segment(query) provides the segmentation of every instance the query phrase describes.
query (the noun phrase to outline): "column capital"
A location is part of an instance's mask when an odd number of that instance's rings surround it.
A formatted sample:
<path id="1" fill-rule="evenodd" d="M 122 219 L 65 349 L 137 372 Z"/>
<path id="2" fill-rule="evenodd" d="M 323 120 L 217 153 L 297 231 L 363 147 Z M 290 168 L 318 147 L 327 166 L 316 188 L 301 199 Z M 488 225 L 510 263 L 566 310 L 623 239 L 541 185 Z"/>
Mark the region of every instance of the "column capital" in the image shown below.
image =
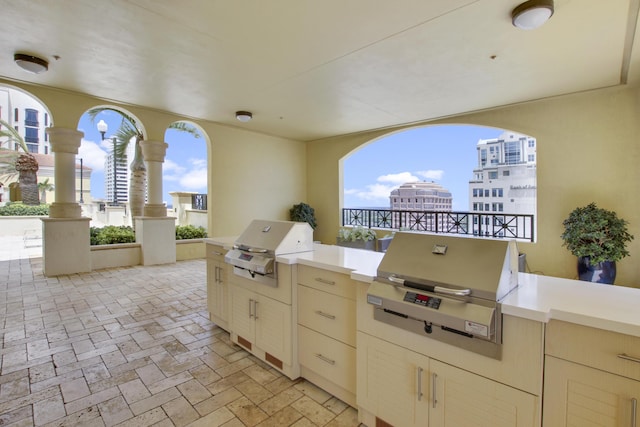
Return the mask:
<path id="1" fill-rule="evenodd" d="M 164 162 L 164 160 L 168 146 L 167 142 L 147 140 L 140 141 L 140 144 L 145 162 L 146 161 Z"/>
<path id="2" fill-rule="evenodd" d="M 50 127 L 45 130 L 49 136 L 49 140 L 52 152 L 56 153 L 57 152 L 74 154 L 78 154 L 78 149 L 80 146 L 84 133 L 74 129 L 58 127 Z"/>

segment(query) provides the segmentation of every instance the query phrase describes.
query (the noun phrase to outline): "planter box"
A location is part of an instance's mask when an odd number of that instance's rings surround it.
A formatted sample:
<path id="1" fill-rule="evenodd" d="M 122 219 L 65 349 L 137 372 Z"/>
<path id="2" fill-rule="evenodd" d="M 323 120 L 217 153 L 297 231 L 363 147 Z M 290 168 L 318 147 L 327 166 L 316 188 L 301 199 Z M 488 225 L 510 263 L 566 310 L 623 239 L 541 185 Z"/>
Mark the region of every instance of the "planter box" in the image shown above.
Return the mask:
<path id="1" fill-rule="evenodd" d="M 364 249 L 374 251 L 376 250 L 376 240 L 366 241 L 361 240 L 353 241 L 343 241 L 336 237 L 336 244 L 339 246 L 360 249 Z"/>

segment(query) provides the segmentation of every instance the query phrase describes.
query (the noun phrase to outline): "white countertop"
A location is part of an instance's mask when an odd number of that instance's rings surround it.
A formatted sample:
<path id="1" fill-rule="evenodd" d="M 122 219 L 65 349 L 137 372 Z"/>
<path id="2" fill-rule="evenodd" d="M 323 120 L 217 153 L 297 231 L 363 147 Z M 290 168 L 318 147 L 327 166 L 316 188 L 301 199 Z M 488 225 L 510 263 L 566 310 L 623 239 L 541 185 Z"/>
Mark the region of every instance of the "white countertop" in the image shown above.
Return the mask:
<path id="1" fill-rule="evenodd" d="M 519 273 L 519 286 L 502 301 L 502 313 L 541 322 L 547 322 L 552 319 L 559 320 L 640 337 L 640 289 L 598 284 L 575 280 Z M 331 245 L 314 244 L 314 251 L 278 256 L 275 261 L 290 264 L 302 264 L 350 275 L 352 279 L 364 282 L 371 282 L 377 273 L 377 267 L 385 254 L 365 250 L 348 248 Z M 206 238 L 204 242 L 220 245 L 229 249 L 233 244 L 235 237 Z"/>

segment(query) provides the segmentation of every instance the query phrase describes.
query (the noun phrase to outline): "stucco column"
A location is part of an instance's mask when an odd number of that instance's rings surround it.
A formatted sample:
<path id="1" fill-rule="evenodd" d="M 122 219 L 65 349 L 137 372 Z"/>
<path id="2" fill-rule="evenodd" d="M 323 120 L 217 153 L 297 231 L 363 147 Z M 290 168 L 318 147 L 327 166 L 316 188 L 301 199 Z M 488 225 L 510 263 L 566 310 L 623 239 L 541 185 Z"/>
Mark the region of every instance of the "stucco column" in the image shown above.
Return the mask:
<path id="1" fill-rule="evenodd" d="M 49 216 L 52 218 L 80 218 L 82 213 L 80 205 L 75 200 L 76 195 L 75 182 L 75 158 L 78 152 L 84 133 L 73 129 L 57 127 L 51 127 L 46 129 L 54 157 L 55 200 L 50 207 L 50 212 Z"/>
<path id="2" fill-rule="evenodd" d="M 162 181 L 162 167 L 168 146 L 167 143 L 159 141 L 151 141 L 143 140 L 140 144 L 147 167 L 147 202 L 144 208 L 144 217 L 167 217 L 166 206 L 162 200 L 162 192 L 163 188 Z"/>

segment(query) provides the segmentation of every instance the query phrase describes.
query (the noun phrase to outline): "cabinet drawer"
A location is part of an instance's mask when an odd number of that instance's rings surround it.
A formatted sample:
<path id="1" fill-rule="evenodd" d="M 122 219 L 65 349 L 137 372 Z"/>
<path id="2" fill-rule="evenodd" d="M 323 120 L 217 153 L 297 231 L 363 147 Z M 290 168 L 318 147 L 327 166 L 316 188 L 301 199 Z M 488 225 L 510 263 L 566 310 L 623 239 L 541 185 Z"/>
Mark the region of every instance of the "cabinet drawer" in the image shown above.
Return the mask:
<path id="1" fill-rule="evenodd" d="M 548 323 L 546 331 L 546 338 L 545 353 L 563 359 L 579 363 L 640 381 L 640 337 L 637 337 L 560 321 L 553 320 Z M 636 361 L 625 359 L 625 355 Z"/>
<path id="2" fill-rule="evenodd" d="M 350 277 L 344 274 L 303 265 L 298 265 L 298 283 L 317 289 L 354 300 L 356 299 L 356 287 L 355 282 L 350 279 Z"/>
<path id="3" fill-rule="evenodd" d="M 356 303 L 352 300 L 304 286 L 298 286 L 298 322 L 302 325 L 343 342 L 352 346 L 356 346 Z"/>
<path id="4" fill-rule="evenodd" d="M 224 257 L 227 251 L 221 246 L 217 245 L 210 244 L 206 244 L 206 256 L 208 259 L 212 259 L 217 261 L 224 262 Z"/>
<path id="5" fill-rule="evenodd" d="M 306 367 L 328 380 L 353 393 L 356 393 L 356 350 L 352 347 L 332 339 L 309 329 L 303 326 L 298 326 L 299 352 L 299 361 L 301 365 Z"/>

